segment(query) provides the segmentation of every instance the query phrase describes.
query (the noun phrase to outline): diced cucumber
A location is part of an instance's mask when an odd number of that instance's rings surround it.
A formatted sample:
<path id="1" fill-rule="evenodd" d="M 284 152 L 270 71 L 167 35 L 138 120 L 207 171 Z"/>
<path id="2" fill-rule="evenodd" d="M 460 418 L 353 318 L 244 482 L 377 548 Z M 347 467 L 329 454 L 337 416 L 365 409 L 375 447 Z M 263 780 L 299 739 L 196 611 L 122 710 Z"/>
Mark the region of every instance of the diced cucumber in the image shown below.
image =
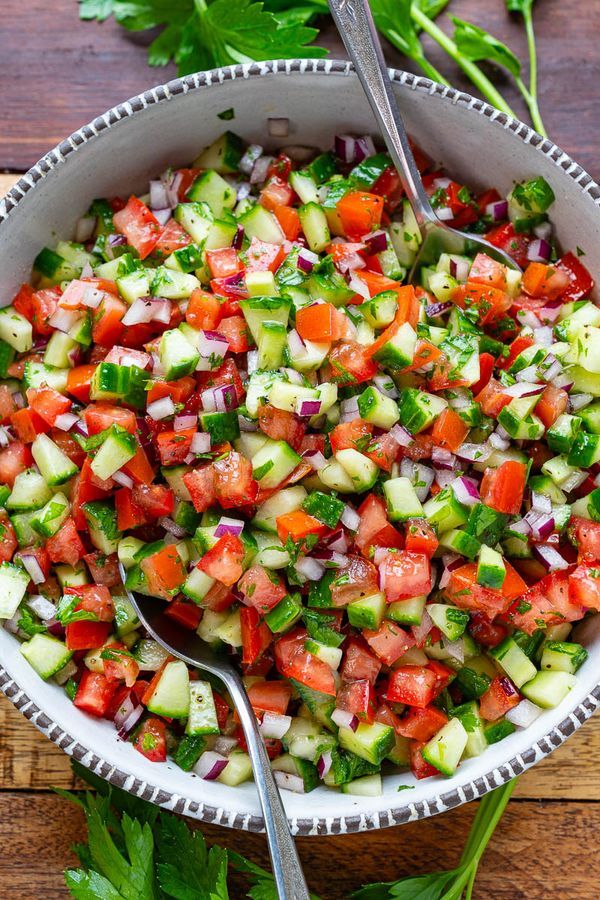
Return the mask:
<path id="1" fill-rule="evenodd" d="M 544 709 L 550 709 L 559 705 L 576 683 L 576 677 L 564 671 L 546 671 L 537 672 L 533 679 L 522 686 L 521 693 L 534 704 Z"/>
<path id="2" fill-rule="evenodd" d="M 547 640 L 543 645 L 543 650 L 540 665 L 541 671 L 549 670 L 566 672 L 570 674 L 574 674 L 586 660 L 588 656 L 587 650 L 579 644 L 566 642 L 557 640 Z"/>
<path id="3" fill-rule="evenodd" d="M 398 306 L 398 296 L 395 291 L 385 291 L 378 294 L 368 301 L 360 305 L 359 309 L 363 314 L 368 323 L 375 328 L 384 328 L 391 324 L 396 314 Z"/>
<path id="4" fill-rule="evenodd" d="M 536 676 L 536 669 L 532 662 L 515 641 L 512 637 L 507 637 L 498 645 L 490 650 L 490 656 L 499 664 L 509 677 L 519 689 Z"/>
<path id="5" fill-rule="evenodd" d="M 285 236 L 275 216 L 261 205 L 257 204 L 242 214 L 239 219 L 240 224 L 244 227 L 246 234 L 249 238 L 256 238 L 265 242 L 279 245 L 283 244 L 285 240 Z"/>
<path id="6" fill-rule="evenodd" d="M 286 326 L 280 322 L 265 321 L 260 324 L 258 343 L 258 369 L 278 369 L 283 363 L 284 352 L 287 342 L 287 333 Z"/>
<path id="7" fill-rule="evenodd" d="M 54 570 L 61 588 L 82 586 L 89 583 L 89 579 L 85 563 L 81 562 L 74 567 L 64 564 L 57 565 Z"/>
<path id="8" fill-rule="evenodd" d="M 186 734 L 210 734 L 219 733 L 219 728 L 213 694 L 211 685 L 205 681 L 189 681 L 189 693 L 190 699 L 189 716 L 186 726 Z"/>
<path id="9" fill-rule="evenodd" d="M 11 619 L 15 614 L 26 592 L 30 579 L 29 575 L 22 567 L 3 561 L 0 565 L 0 619 Z"/>
<path id="10" fill-rule="evenodd" d="M 71 355 L 74 350 L 78 349 L 78 342 L 68 335 L 56 330 L 51 336 L 46 347 L 44 354 L 44 364 L 48 366 L 60 369 L 67 369 L 72 366 Z M 79 321 L 87 321 L 85 316 Z"/>
<path id="11" fill-rule="evenodd" d="M 159 357 L 165 373 L 166 380 L 176 380 L 195 371 L 197 365 L 200 359 L 200 354 L 189 342 L 180 329 L 172 329 L 164 332 L 159 345 Z"/>
<path id="12" fill-rule="evenodd" d="M 319 470 L 317 474 L 319 479 L 324 486 L 333 490 L 343 493 L 350 493 L 354 492 L 355 488 L 353 481 L 343 466 L 335 459 L 330 459 L 325 467 Z"/>
<path id="13" fill-rule="evenodd" d="M 364 597 L 349 604 L 346 608 L 348 619 L 351 625 L 358 628 L 365 628 L 374 630 L 378 629 L 383 619 L 387 606 L 385 593 L 381 592 Z"/>
<path id="14" fill-rule="evenodd" d="M 31 452 L 42 476 L 48 485 L 55 486 L 64 484 L 79 472 L 78 468 L 46 434 L 39 434 L 31 445 Z"/>
<path id="15" fill-rule="evenodd" d="M 360 722 L 356 731 L 343 727 L 339 729 L 338 736 L 340 747 L 375 765 L 379 765 L 392 749 L 394 745 L 394 730 L 389 726 L 378 723 L 369 724 Z"/>
<path id="16" fill-rule="evenodd" d="M 393 602 L 389 604 L 385 615 L 388 618 L 400 624 L 413 625 L 418 625 L 421 621 L 427 597 L 425 595 L 421 595 Z"/>
<path id="17" fill-rule="evenodd" d="M 300 509 L 307 498 L 307 490 L 300 485 L 294 485 L 279 491 L 259 506 L 252 522 L 253 526 L 263 531 L 277 533 L 276 519 L 280 516 Z"/>
<path id="18" fill-rule="evenodd" d="M 53 536 L 60 528 L 63 523 L 68 517 L 70 513 L 70 506 L 67 497 L 62 493 L 58 492 L 37 512 L 35 517 L 31 520 L 31 526 L 41 535 L 46 538 Z"/>
<path id="19" fill-rule="evenodd" d="M 286 595 L 277 605 L 266 614 L 265 621 L 272 632 L 276 634 L 288 630 L 301 616 L 303 607 L 298 595 Z"/>
<path id="20" fill-rule="evenodd" d="M 350 479 L 356 492 L 362 492 L 371 489 L 377 480 L 379 469 L 373 461 L 363 454 L 352 448 L 348 448 L 338 451 L 335 455 L 335 459 L 342 467 Z"/>
<path id="21" fill-rule="evenodd" d="M 37 673 L 45 680 L 51 677 L 61 670 L 71 659 L 73 652 L 67 649 L 65 643 L 47 634 L 36 634 L 31 639 L 20 646 L 20 651 Z"/>
<path id="22" fill-rule="evenodd" d="M 358 409 L 361 418 L 377 427 L 388 430 L 399 420 L 400 416 L 397 403 L 392 399 L 384 395 L 375 386 L 369 386 L 358 398 Z"/>
<path id="23" fill-rule="evenodd" d="M 118 529 L 116 511 L 111 501 L 91 501 L 84 504 L 83 508 L 90 537 L 93 545 L 105 555 L 109 555 L 117 551 L 122 534 Z"/>
<path id="24" fill-rule="evenodd" d="M 193 165 L 202 169 L 213 169 L 222 174 L 236 174 L 239 166 L 243 151 L 243 144 L 242 139 L 232 132 L 228 130 L 218 138 L 195 159 Z"/>
<path id="25" fill-rule="evenodd" d="M 23 380 L 25 386 L 31 388 L 41 388 L 45 386 L 55 389 L 60 393 L 66 393 L 67 387 L 68 369 L 58 369 L 33 360 L 25 361 Z"/>
<path id="26" fill-rule="evenodd" d="M 95 400 L 119 400 L 137 408 L 145 408 L 147 395 L 145 388 L 150 376 L 148 372 L 135 365 L 125 366 L 113 363 L 102 362 L 97 365 L 93 375 L 90 390 L 90 399 Z"/>
<path id="27" fill-rule="evenodd" d="M 172 300 L 186 299 L 189 298 L 194 290 L 200 287 L 200 281 L 193 275 L 176 271 L 163 266 L 155 268 L 150 289 L 151 296 L 161 297 Z"/>
<path id="28" fill-rule="evenodd" d="M 131 602 L 126 596 L 118 595 L 113 596 L 113 602 L 115 609 L 115 624 L 118 636 L 123 637 L 132 633 L 139 627 L 140 621 L 136 612 Z"/>
<path id="29" fill-rule="evenodd" d="M 186 663 L 180 660 L 174 660 L 166 665 L 154 690 L 146 705 L 150 712 L 174 718 L 183 718 L 189 715 L 190 709 L 190 683 L 188 669 Z"/>
<path id="30" fill-rule="evenodd" d="M 388 510 L 388 516 L 391 521 L 405 521 L 409 519 L 423 517 L 424 511 L 413 486 L 409 478 L 401 476 L 385 481 L 383 487 Z"/>
<path id="31" fill-rule="evenodd" d="M 319 783 L 319 778 L 316 766 L 308 760 L 300 759 L 292 756 L 286 753 L 275 758 L 271 763 L 271 767 L 273 771 L 278 771 L 303 778 L 304 788 L 304 792 L 308 793 L 317 787 Z"/>
<path id="32" fill-rule="evenodd" d="M 98 450 L 91 464 L 91 471 L 100 479 L 107 480 L 124 465 L 136 455 L 138 445 L 134 436 L 123 429 L 113 425 L 110 432 Z"/>
<path id="33" fill-rule="evenodd" d="M 234 750 L 229 754 L 227 766 L 223 770 L 216 780 L 233 788 L 234 787 L 252 778 L 252 764 L 247 753 L 240 750 Z"/>
<path id="34" fill-rule="evenodd" d="M 459 720 L 467 733 L 468 737 L 463 756 L 466 758 L 473 758 L 479 756 L 488 746 L 482 720 L 480 716 L 478 704 L 474 701 L 470 701 L 452 709 L 451 713 L 453 717 Z"/>
<path id="35" fill-rule="evenodd" d="M 470 559 L 474 559 L 477 555 L 481 548 L 479 541 L 462 529 L 452 529 L 451 531 L 443 532 L 440 536 L 440 547 L 450 551 L 464 556 Z"/>
<path id="36" fill-rule="evenodd" d="M 189 574 L 181 589 L 184 594 L 199 605 L 216 581 L 200 569 L 194 568 Z"/>
<path id="37" fill-rule="evenodd" d="M 382 779 L 380 773 L 375 773 L 354 780 L 341 785 L 341 793 L 357 796 L 363 796 L 376 797 L 382 795 Z"/>
<path id="38" fill-rule="evenodd" d="M 324 250 L 331 240 L 331 236 L 327 219 L 323 210 L 316 202 L 309 202 L 298 208 L 298 213 L 304 234 L 306 238 L 311 251 L 319 253 Z"/>
<path id="39" fill-rule="evenodd" d="M 374 352 L 373 356 L 380 364 L 389 369 L 394 370 L 404 369 L 412 363 L 414 358 L 417 340 L 417 335 L 415 331 L 409 323 L 405 322 L 400 327 L 394 336 Z"/>
<path id="40" fill-rule="evenodd" d="M 500 590 L 504 582 L 506 575 L 506 567 L 502 555 L 494 549 L 484 544 L 481 546 L 477 570 L 477 583 L 485 587 L 496 590 Z"/>
<path id="41" fill-rule="evenodd" d="M 438 396 L 412 388 L 408 388 L 402 391 L 399 405 L 400 411 L 400 423 L 412 434 L 416 434 L 428 428 L 448 405 L 446 400 Z"/>
<path id="42" fill-rule="evenodd" d="M 467 612 L 452 605 L 439 603 L 427 604 L 427 610 L 434 623 L 450 641 L 457 640 L 464 632 L 469 622 L 469 616 Z"/>
<path id="43" fill-rule="evenodd" d="M 127 273 L 116 279 L 116 283 L 120 294 L 127 303 L 131 305 L 138 299 L 148 296 L 150 292 L 150 287 L 152 280 L 152 270 L 145 269 L 141 268 Z"/>
<path id="44" fill-rule="evenodd" d="M 262 296 L 240 301 L 240 307 L 254 341 L 258 344 L 260 339 L 261 327 L 264 322 L 278 322 L 286 328 L 292 304 L 290 299 L 286 297 L 276 297 Z"/>
<path id="45" fill-rule="evenodd" d="M 465 524 L 469 516 L 468 508 L 459 502 L 450 488 L 446 488 L 425 503 L 423 509 L 426 517 L 431 524 L 437 527 L 440 533 L 453 529 Z"/>
<path id="46" fill-rule="evenodd" d="M 32 469 L 17 474 L 12 489 L 5 503 L 6 510 L 22 511 L 40 509 L 51 498 L 52 493 L 45 480 L 40 474 Z"/>
<path id="47" fill-rule="evenodd" d="M 0 309 L 0 338 L 19 353 L 25 353 L 32 349 L 33 343 L 33 331 L 31 323 L 22 315 L 15 310 L 13 306 L 9 306 Z"/>
<path id="48" fill-rule="evenodd" d="M 263 448 L 257 452 L 252 460 L 253 472 L 254 477 L 264 490 L 277 487 L 294 469 L 300 463 L 301 459 L 285 441 L 269 441 Z"/>
<path id="49" fill-rule="evenodd" d="M 215 169 L 208 169 L 197 177 L 188 191 L 186 196 L 193 202 L 206 202 L 216 217 L 222 216 L 225 210 L 232 210 L 235 206 L 237 201 L 235 188 L 230 185 Z"/>
<path id="50" fill-rule="evenodd" d="M 423 759 L 443 774 L 450 777 L 456 769 L 466 747 L 468 739 L 468 734 L 460 720 L 452 717 L 442 728 L 421 750 Z"/>

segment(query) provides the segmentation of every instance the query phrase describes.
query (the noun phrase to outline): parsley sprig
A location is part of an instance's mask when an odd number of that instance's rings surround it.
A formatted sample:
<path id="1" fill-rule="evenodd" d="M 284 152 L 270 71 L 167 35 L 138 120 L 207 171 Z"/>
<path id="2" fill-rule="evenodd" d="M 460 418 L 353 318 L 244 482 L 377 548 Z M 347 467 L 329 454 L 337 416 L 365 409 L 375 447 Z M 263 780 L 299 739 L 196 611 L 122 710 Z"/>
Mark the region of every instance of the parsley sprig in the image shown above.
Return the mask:
<path id="1" fill-rule="evenodd" d="M 249 884 L 247 896 L 254 900 L 277 900 L 277 893 L 272 874 L 234 851 L 215 846 L 208 848 L 201 831 L 192 828 L 182 819 L 107 783 L 74 761 L 74 774 L 88 783 L 96 792 L 74 793 L 57 788 L 57 794 L 81 806 L 87 822 L 87 842 L 73 846 L 81 866 L 65 870 L 65 881 L 71 896 L 81 900 L 227 900 L 240 892 L 229 894 L 228 879 L 230 867 L 245 878 Z M 388 883 L 376 883 L 365 886 L 351 895 L 358 900 L 460 900 L 466 890 L 466 900 L 470 899 L 479 862 L 503 813 L 516 782 L 515 780 L 489 794 L 480 801 L 459 865 L 451 871 L 412 876 Z M 320 900 L 316 895 L 311 894 L 311 900 Z"/>

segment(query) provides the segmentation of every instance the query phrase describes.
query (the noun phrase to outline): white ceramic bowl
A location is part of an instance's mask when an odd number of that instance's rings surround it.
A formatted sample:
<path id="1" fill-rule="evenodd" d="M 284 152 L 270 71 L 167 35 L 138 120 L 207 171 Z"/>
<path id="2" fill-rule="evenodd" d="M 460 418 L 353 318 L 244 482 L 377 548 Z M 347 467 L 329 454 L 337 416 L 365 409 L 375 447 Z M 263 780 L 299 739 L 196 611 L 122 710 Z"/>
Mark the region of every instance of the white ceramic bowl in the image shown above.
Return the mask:
<path id="1" fill-rule="evenodd" d="M 74 226 L 93 198 L 141 189 L 169 164 L 186 164 L 228 126 L 252 142 L 265 143 L 267 116 L 290 117 L 289 143 L 330 147 L 334 132 L 374 132 L 374 121 L 349 62 L 304 60 L 244 65 L 190 76 L 150 90 L 111 110 L 69 137 L 24 175 L 0 205 L 0 306 L 9 303 L 19 283 L 28 278 L 34 257 L 42 246 L 72 235 Z M 552 186 L 557 198 L 551 214 L 563 247 L 586 250 L 585 263 L 599 280 L 600 189 L 576 163 L 549 141 L 476 99 L 398 70 L 393 75 L 396 92 L 411 133 L 435 161 L 443 161 L 449 172 L 475 187 L 495 186 L 505 195 L 514 180 L 542 174 Z M 438 813 L 477 797 L 520 773 L 557 747 L 588 718 L 600 702 L 600 629 L 591 628 L 585 638 L 591 656 L 579 672 L 577 685 L 557 709 L 545 712 L 529 729 L 517 732 L 477 757 L 463 763 L 452 778 L 432 778 L 416 783 L 410 774 L 389 775 L 380 798 L 356 798 L 321 788 L 305 796 L 282 792 L 294 833 L 317 834 L 353 832 L 397 824 Z M 60 687 L 41 681 L 20 654 L 16 639 L 0 628 L 0 687 L 20 711 L 66 752 L 109 781 L 158 804 L 199 819 L 241 829 L 262 830 L 262 819 L 253 784 L 232 788 L 184 773 L 172 763 L 151 764 L 126 743 L 119 742 L 112 724 L 79 714 Z M 225 124 L 217 115 L 227 108 L 235 109 L 235 120 Z M 410 784 L 414 790 L 398 792 L 399 784 Z"/>

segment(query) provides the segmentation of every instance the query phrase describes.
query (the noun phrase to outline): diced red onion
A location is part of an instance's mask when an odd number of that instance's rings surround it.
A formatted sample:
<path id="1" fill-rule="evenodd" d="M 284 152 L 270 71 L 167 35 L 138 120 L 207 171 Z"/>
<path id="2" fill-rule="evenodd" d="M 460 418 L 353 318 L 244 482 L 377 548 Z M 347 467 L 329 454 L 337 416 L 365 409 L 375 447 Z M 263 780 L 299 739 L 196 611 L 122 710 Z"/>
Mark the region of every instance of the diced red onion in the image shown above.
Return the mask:
<path id="1" fill-rule="evenodd" d="M 4 448 L 8 446 L 12 439 L 10 433 L 6 427 L 0 425 L 0 447 Z"/>
<path id="2" fill-rule="evenodd" d="M 495 222 L 501 221 L 507 218 L 508 212 L 508 200 L 499 200 L 486 205 L 484 210 L 485 214 Z"/>
<path id="3" fill-rule="evenodd" d="M 540 393 L 545 389 L 545 385 L 533 384 L 526 382 L 519 382 L 508 386 L 503 386 L 502 393 L 509 397 L 521 398 L 527 396 L 532 396 Z"/>
<path id="4" fill-rule="evenodd" d="M 172 216 L 172 211 L 170 207 L 160 209 L 156 208 L 152 209 L 153 214 L 161 226 L 165 226 Z"/>
<path id="5" fill-rule="evenodd" d="M 510 445 L 510 440 L 502 436 L 496 431 L 489 435 L 488 440 L 490 445 L 495 449 L 503 451 L 508 449 Z"/>
<path id="6" fill-rule="evenodd" d="M 359 416 L 358 403 L 358 398 L 356 396 L 343 400 L 340 405 L 340 422 L 344 423 L 351 421 Z"/>
<path id="7" fill-rule="evenodd" d="M 210 452 L 211 448 L 211 437 L 209 433 L 200 432 L 193 435 L 190 446 L 190 452 L 193 454 L 202 454 Z"/>
<path id="8" fill-rule="evenodd" d="M 537 368 L 534 364 L 521 370 L 517 373 L 515 377 L 518 382 L 525 382 L 530 384 L 538 382 L 540 379 Z"/>
<path id="9" fill-rule="evenodd" d="M 273 157 L 263 155 L 256 160 L 253 166 L 250 176 L 250 182 L 252 185 L 261 183 L 265 181 L 267 177 L 268 171 L 273 161 Z"/>
<path id="10" fill-rule="evenodd" d="M 238 415 L 238 421 L 240 429 L 243 432 L 249 433 L 257 431 L 259 427 L 256 421 L 241 415 Z"/>
<path id="11" fill-rule="evenodd" d="M 434 189 L 446 190 L 450 185 L 452 183 L 450 178 L 443 176 L 435 178 L 432 182 Z"/>
<path id="12" fill-rule="evenodd" d="M 428 612 L 426 607 L 425 607 L 419 624 L 411 626 L 411 630 L 417 644 L 422 644 L 427 636 L 434 626 L 434 624 Z"/>
<path id="13" fill-rule="evenodd" d="M 149 185 L 150 200 L 149 204 L 151 209 L 158 210 L 168 209 L 170 206 L 169 198 L 166 185 L 161 180 L 150 180 Z"/>
<path id="14" fill-rule="evenodd" d="M 442 638 L 442 646 L 452 658 L 462 665 L 464 662 L 465 657 L 464 642 L 462 637 L 461 637 L 453 641 L 451 641 L 446 638 Z"/>
<path id="15" fill-rule="evenodd" d="M 459 476 L 452 484 L 452 489 L 457 500 L 464 505 L 469 506 L 475 506 L 480 500 L 480 494 L 476 483 L 471 479 L 465 476 Z"/>
<path id="16" fill-rule="evenodd" d="M 550 347 L 554 342 L 553 329 L 549 326 L 541 326 L 533 330 L 533 336 L 536 344 L 546 347 Z"/>
<path id="17" fill-rule="evenodd" d="M 184 459 L 184 463 L 185 465 L 189 465 L 193 463 L 195 461 L 195 457 L 194 453 L 190 451 L 186 456 Z"/>
<path id="18" fill-rule="evenodd" d="M 456 463 L 456 457 L 447 449 L 435 446 L 432 450 L 432 463 L 438 468 L 453 470 Z"/>
<path id="19" fill-rule="evenodd" d="M 579 487 L 587 478 L 587 473 L 584 471 L 578 471 L 576 470 L 567 477 L 564 482 L 561 483 L 561 488 L 565 493 L 569 493 Z"/>
<path id="20" fill-rule="evenodd" d="M 345 554 L 348 550 L 350 541 L 343 528 L 337 528 L 332 534 L 323 538 L 322 543 L 329 548 L 338 552 L 341 554 Z"/>
<path id="21" fill-rule="evenodd" d="M 342 512 L 341 519 L 342 524 L 350 530 L 354 532 L 358 531 L 361 519 L 358 513 L 349 504 L 345 504 L 344 511 Z"/>
<path id="22" fill-rule="evenodd" d="M 256 162 L 263 154 L 263 146 L 256 144 L 251 144 L 247 148 L 240 161 L 238 166 L 240 171 L 247 175 L 251 174 Z"/>
<path id="23" fill-rule="evenodd" d="M 345 256 L 337 262 L 337 266 L 340 272 L 345 274 L 366 268 L 366 263 L 363 257 L 357 252 Z"/>
<path id="24" fill-rule="evenodd" d="M 544 370 L 542 376 L 545 381 L 550 384 L 554 384 L 563 373 L 563 369 L 558 360 L 554 359 Z"/>
<path id="25" fill-rule="evenodd" d="M 414 442 L 414 438 L 407 429 L 397 423 L 392 428 L 389 433 L 400 447 L 408 447 Z"/>
<path id="26" fill-rule="evenodd" d="M 219 538 L 227 534 L 238 536 L 242 533 L 245 524 L 243 520 L 221 516 L 215 531 L 215 537 Z"/>
<path id="27" fill-rule="evenodd" d="M 577 393 L 569 395 L 569 405 L 571 410 L 575 411 L 580 409 L 589 404 L 593 399 L 593 395 L 586 393 Z"/>
<path id="28" fill-rule="evenodd" d="M 176 416 L 173 423 L 174 429 L 177 432 L 191 429 L 197 427 L 197 416 L 188 414 L 184 415 Z"/>
<path id="29" fill-rule="evenodd" d="M 309 417 L 320 414 L 322 403 L 320 399 L 298 399 L 296 406 L 296 413 L 301 417 Z"/>
<path id="30" fill-rule="evenodd" d="M 527 258 L 529 261 L 547 263 L 550 258 L 552 250 L 551 245 L 544 238 L 539 238 L 533 241 L 532 241 L 527 250 Z"/>
<path id="31" fill-rule="evenodd" d="M 46 622 L 50 621 L 56 614 L 56 606 L 45 597 L 41 595 L 35 595 L 29 597 L 27 601 L 27 606 L 39 617 L 41 621 Z M 21 554 L 21 559 L 23 559 Z"/>
<path id="32" fill-rule="evenodd" d="M 178 539 L 182 538 L 187 534 L 186 530 L 173 521 L 170 517 L 165 516 L 158 518 L 158 524 Z"/>
<path id="33" fill-rule="evenodd" d="M 79 421 L 79 417 L 73 413 L 66 412 L 57 416 L 54 423 L 57 428 L 66 432 L 70 430 L 75 423 Z"/>
<path id="34" fill-rule="evenodd" d="M 276 783 L 279 788 L 291 791 L 292 792 L 301 794 L 305 793 L 304 779 L 300 776 L 276 770 L 273 774 Z"/>
<path id="35" fill-rule="evenodd" d="M 542 564 L 548 572 L 563 570 L 569 568 L 569 564 L 555 548 L 548 544 L 532 544 L 532 550 L 534 555 Z"/>
<path id="36" fill-rule="evenodd" d="M 198 350 L 200 354 L 200 359 L 196 367 L 196 371 L 208 371 L 219 366 L 229 350 L 229 341 L 225 336 L 217 332 L 200 330 L 198 340 Z"/>
<path id="37" fill-rule="evenodd" d="M 532 535 L 535 540 L 544 540 L 554 531 L 555 525 L 553 514 L 542 513 L 532 509 L 523 517 L 525 522 L 530 526 Z"/>
<path id="38" fill-rule="evenodd" d="M 392 399 L 398 398 L 399 393 L 392 379 L 387 375 L 378 374 L 374 376 L 373 381 L 375 385 L 383 395 Z"/>
<path id="39" fill-rule="evenodd" d="M 548 514 L 552 514 L 552 503 L 550 498 L 546 495 L 533 491 L 531 492 L 531 501 L 532 507 L 535 511 Z"/>
<path id="40" fill-rule="evenodd" d="M 435 209 L 435 212 L 438 219 L 442 221 L 449 221 L 454 219 L 454 213 L 450 207 L 441 206 Z"/>
<path id="41" fill-rule="evenodd" d="M 371 298 L 370 290 L 360 276 L 355 273 L 354 272 L 348 282 L 348 287 L 367 301 Z"/>
<path id="42" fill-rule="evenodd" d="M 127 240 L 124 234 L 116 233 L 108 235 L 107 241 L 109 246 L 113 248 L 121 246 L 125 246 L 127 244 Z"/>
<path id="43" fill-rule="evenodd" d="M 57 306 L 55 311 L 48 320 L 48 324 L 57 330 L 66 333 L 82 318 L 81 310 L 73 310 L 67 309 Z"/>
<path id="44" fill-rule="evenodd" d="M 310 557 L 299 558 L 295 565 L 296 572 L 305 578 L 310 581 L 317 581 L 321 579 L 325 572 L 325 567 L 322 563 L 315 559 Z"/>
<path id="45" fill-rule="evenodd" d="M 464 443 L 457 449 L 456 454 L 459 458 L 467 460 L 471 462 L 485 462 L 491 454 L 491 449 L 487 443 L 480 444 L 472 443 Z"/>
<path id="46" fill-rule="evenodd" d="M 441 469 L 435 471 L 435 480 L 437 485 L 443 490 L 451 485 L 456 477 L 456 472 L 453 470 Z"/>
<path id="47" fill-rule="evenodd" d="M 532 530 L 529 522 L 524 519 L 519 519 L 510 525 L 509 530 L 516 532 L 525 536 L 528 536 Z"/>
<path id="48" fill-rule="evenodd" d="M 296 384 L 300 385 L 304 385 L 305 383 L 304 379 L 301 373 L 294 369 L 289 367 L 282 367 L 281 370 L 287 377 L 290 382 Z"/>
<path id="49" fill-rule="evenodd" d="M 373 140 L 370 135 L 365 135 L 358 137 L 355 141 L 355 157 L 357 163 L 368 157 L 375 155 L 376 151 Z"/>
<path id="50" fill-rule="evenodd" d="M 458 256 L 451 255 L 449 265 L 450 275 L 460 282 L 467 282 L 471 266 L 471 261 Z"/>
<path id="51" fill-rule="evenodd" d="M 45 577 L 37 558 L 32 554 L 22 553 L 19 558 L 21 559 L 22 563 L 34 584 L 40 584 L 45 581 Z"/>
<path id="52" fill-rule="evenodd" d="M 224 756 L 228 756 L 239 743 L 238 739 L 232 736 L 222 734 L 217 736 L 212 747 L 213 751 Z"/>
<path id="53" fill-rule="evenodd" d="M 348 564 L 348 557 L 329 547 L 325 549 L 316 549 L 314 550 L 311 558 L 319 561 L 325 564 L 327 568 L 339 568 Z"/>
<path id="54" fill-rule="evenodd" d="M 269 712 L 265 712 L 261 723 L 259 727 L 263 737 L 269 739 L 279 740 L 288 732 L 292 722 L 292 717 L 288 715 L 282 715 Z"/>
<path id="55" fill-rule="evenodd" d="M 331 714 L 332 721 L 339 727 L 349 728 L 353 731 L 357 730 L 359 723 L 358 717 L 353 713 L 336 707 Z"/>
<path id="56" fill-rule="evenodd" d="M 543 713 L 543 709 L 524 698 L 519 704 L 506 712 L 504 718 L 517 727 L 523 728 L 527 728 Z"/>
<path id="57" fill-rule="evenodd" d="M 539 319 L 535 313 L 532 310 L 522 309 L 517 312 L 517 320 L 524 325 L 533 329 L 540 327 L 541 323 Z"/>
<path id="58" fill-rule="evenodd" d="M 149 417 L 156 421 L 161 420 L 175 414 L 175 405 L 172 398 L 170 396 L 166 396 L 150 403 L 147 407 L 147 413 Z"/>
<path id="59" fill-rule="evenodd" d="M 60 639 L 64 639 L 66 632 L 65 627 L 57 620 L 50 620 L 47 624 L 48 631 L 51 635 Z"/>
<path id="60" fill-rule="evenodd" d="M 208 750 L 203 752 L 194 767 L 194 772 L 199 776 L 205 780 L 216 780 L 228 764 L 229 760 L 221 755 L 213 751 Z"/>
<path id="61" fill-rule="evenodd" d="M 78 243 L 85 243 L 92 238 L 96 223 L 96 217 L 92 216 L 84 216 L 78 220 L 75 231 L 75 241 Z"/>
<path id="62" fill-rule="evenodd" d="M 153 321 L 157 321 L 167 325 L 171 319 L 172 311 L 172 306 L 170 301 L 163 298 L 158 299 L 146 297 L 144 298 L 137 298 L 129 308 L 122 319 L 122 323 L 126 326 L 130 326 L 149 323 Z"/>
<path id="63" fill-rule="evenodd" d="M 270 137 L 279 137 L 284 138 L 289 135 L 289 117 L 269 117 L 267 120 L 268 132 Z"/>
<path id="64" fill-rule="evenodd" d="M 304 248 L 299 251 L 297 259 L 297 268 L 306 273 L 310 273 L 319 260 L 318 254 L 316 254 L 308 249 Z"/>
<path id="65" fill-rule="evenodd" d="M 118 470 L 111 476 L 113 481 L 114 481 L 120 485 L 129 489 L 132 489 L 134 485 L 134 481 L 131 477 L 121 470 Z"/>
<path id="66" fill-rule="evenodd" d="M 362 237 L 362 241 L 366 244 L 370 254 L 378 254 L 387 250 L 388 244 L 388 238 L 386 232 L 382 230 L 378 230 Z"/>
<path id="67" fill-rule="evenodd" d="M 327 466 L 327 460 L 321 451 L 315 450 L 307 450 L 302 453 L 302 457 L 312 466 L 315 471 L 319 471 Z"/>
<path id="68" fill-rule="evenodd" d="M 120 740 L 126 740 L 131 732 L 137 724 L 144 713 L 145 709 L 143 705 L 138 700 L 133 690 L 126 695 L 118 709 L 115 712 L 113 720 L 118 732 L 118 736 Z"/>
<path id="69" fill-rule="evenodd" d="M 319 758 L 317 762 L 317 770 L 318 774 L 321 779 L 325 778 L 329 772 L 331 768 L 332 762 L 332 755 L 331 751 L 325 751 Z"/>
<path id="70" fill-rule="evenodd" d="M 355 138 L 351 135 L 343 134 L 345 135 L 335 135 L 334 142 L 335 154 L 342 162 L 349 163 L 354 163 L 356 160 L 355 152 L 356 148 L 356 143 Z"/>
<path id="71" fill-rule="evenodd" d="M 441 302 L 429 304 L 425 307 L 425 313 L 428 318 L 436 318 L 442 315 L 452 308 L 454 304 L 448 301 L 449 302 Z"/>

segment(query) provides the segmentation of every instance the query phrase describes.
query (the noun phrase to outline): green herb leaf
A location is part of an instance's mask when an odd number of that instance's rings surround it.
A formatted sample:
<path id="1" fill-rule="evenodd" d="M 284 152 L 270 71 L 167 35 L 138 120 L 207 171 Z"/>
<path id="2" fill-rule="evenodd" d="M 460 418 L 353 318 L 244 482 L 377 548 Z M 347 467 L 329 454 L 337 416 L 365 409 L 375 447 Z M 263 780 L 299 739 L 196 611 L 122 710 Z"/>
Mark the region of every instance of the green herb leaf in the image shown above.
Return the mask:
<path id="1" fill-rule="evenodd" d="M 23 604 L 19 609 L 20 617 L 17 623 L 19 629 L 31 636 L 38 634 L 45 633 L 47 630 L 46 626 L 40 623 L 28 607 Z"/>
<path id="2" fill-rule="evenodd" d="M 82 869 L 66 869 L 65 874 L 65 883 L 71 895 L 79 900 L 122 900 L 123 895 L 119 892 L 107 878 L 94 871 L 86 871 Z"/>
<path id="3" fill-rule="evenodd" d="M 84 20 L 96 20 L 101 22 L 108 18 L 113 12 L 114 0 L 79 0 L 80 5 L 79 10 L 80 18 Z"/>
<path id="4" fill-rule="evenodd" d="M 455 871 L 451 871 L 412 876 L 394 882 L 369 885 L 355 892 L 350 896 L 358 900 L 409 900 L 438 900 L 442 897 L 449 882 L 454 877 Z"/>
<path id="5" fill-rule="evenodd" d="M 183 900 L 228 900 L 227 879 L 227 851 L 217 847 L 207 848 L 203 835 L 200 831 L 191 831 L 184 821 L 163 813 L 158 820 L 157 835 L 158 855 L 157 876 L 161 889 L 167 896 Z"/>
<path id="6" fill-rule="evenodd" d="M 81 602 L 81 598 L 75 595 L 64 595 L 60 600 L 57 607 L 56 617 L 61 624 L 65 626 L 72 623 L 82 621 L 98 621 L 98 616 L 94 613 L 82 609 L 75 611 L 75 607 Z"/>
<path id="7" fill-rule="evenodd" d="M 507 9 L 510 12 L 517 12 L 523 14 L 527 11 L 530 10 L 533 4 L 533 0 L 505 0 Z"/>
<path id="8" fill-rule="evenodd" d="M 498 64 L 504 67 L 515 77 L 520 77 L 521 63 L 514 53 L 503 43 L 485 30 L 471 23 L 452 16 L 451 18 L 455 26 L 454 40 L 460 52 L 469 59 L 473 61 L 487 60 Z"/>

